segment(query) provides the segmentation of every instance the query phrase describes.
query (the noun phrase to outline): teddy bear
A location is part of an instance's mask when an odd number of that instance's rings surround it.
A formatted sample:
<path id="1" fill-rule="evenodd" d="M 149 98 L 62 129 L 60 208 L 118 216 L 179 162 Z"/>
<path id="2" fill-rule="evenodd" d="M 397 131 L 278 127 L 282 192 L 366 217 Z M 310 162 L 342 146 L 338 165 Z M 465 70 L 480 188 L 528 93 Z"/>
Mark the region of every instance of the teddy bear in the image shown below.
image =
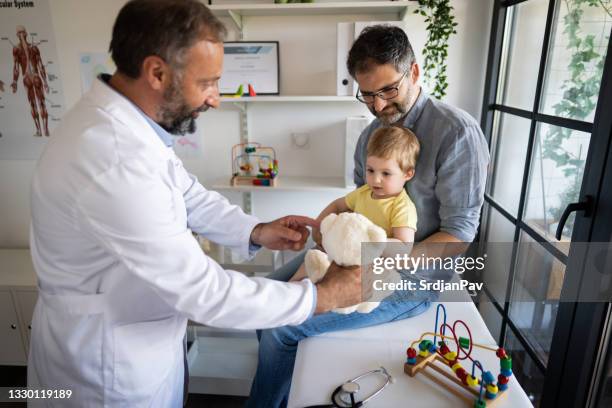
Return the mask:
<path id="1" fill-rule="evenodd" d="M 362 242 L 371 242 L 365 253 L 368 258 L 363 264 L 368 263 L 383 252 L 387 238 L 385 230 L 371 222 L 368 218 L 360 214 L 351 212 L 336 214 L 330 214 L 321 221 L 320 228 L 322 239 L 322 246 L 327 253 L 314 249 L 307 252 L 305 259 L 305 267 L 308 278 L 315 283 L 323 278 L 332 261 L 341 266 L 348 267 L 362 264 L 362 250 L 361 246 Z M 380 302 L 363 302 L 349 307 L 334 309 L 336 313 L 346 314 L 354 312 L 367 313 L 376 308 Z"/>

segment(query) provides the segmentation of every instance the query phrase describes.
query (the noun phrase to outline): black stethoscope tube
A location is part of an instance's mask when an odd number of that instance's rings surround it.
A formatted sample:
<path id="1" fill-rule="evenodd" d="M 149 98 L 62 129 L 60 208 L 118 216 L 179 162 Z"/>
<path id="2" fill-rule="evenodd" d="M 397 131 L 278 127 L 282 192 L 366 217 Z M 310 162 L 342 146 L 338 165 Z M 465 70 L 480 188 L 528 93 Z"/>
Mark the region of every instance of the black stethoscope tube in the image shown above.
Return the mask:
<path id="1" fill-rule="evenodd" d="M 372 370 L 356 377 L 336 387 L 331 396 L 331 404 L 314 405 L 305 407 L 303 408 L 360 408 L 368 401 L 380 393 L 392 380 L 392 378 L 383 366 L 380 369 Z M 350 383 L 357 384 L 356 381 L 368 375 L 378 373 L 380 373 L 386 377 L 386 381 L 384 385 L 370 396 L 361 401 L 355 401 L 355 392 L 348 392 L 351 400 L 351 406 L 343 405 L 339 405 L 337 398 L 344 386 Z"/>

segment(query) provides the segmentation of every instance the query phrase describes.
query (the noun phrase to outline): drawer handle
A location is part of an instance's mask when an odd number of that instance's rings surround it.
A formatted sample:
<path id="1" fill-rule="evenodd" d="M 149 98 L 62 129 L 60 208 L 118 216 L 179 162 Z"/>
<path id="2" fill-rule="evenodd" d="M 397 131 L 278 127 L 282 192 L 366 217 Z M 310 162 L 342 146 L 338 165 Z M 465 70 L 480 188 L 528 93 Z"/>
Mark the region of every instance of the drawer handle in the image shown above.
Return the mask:
<path id="1" fill-rule="evenodd" d="M 28 329 L 31 330 L 32 326 L 31 328 L 31 325 L 28 325 Z"/>
<path id="2" fill-rule="evenodd" d="M 11 329 L 15 330 L 17 327 L 15 324 L 11 324 Z"/>

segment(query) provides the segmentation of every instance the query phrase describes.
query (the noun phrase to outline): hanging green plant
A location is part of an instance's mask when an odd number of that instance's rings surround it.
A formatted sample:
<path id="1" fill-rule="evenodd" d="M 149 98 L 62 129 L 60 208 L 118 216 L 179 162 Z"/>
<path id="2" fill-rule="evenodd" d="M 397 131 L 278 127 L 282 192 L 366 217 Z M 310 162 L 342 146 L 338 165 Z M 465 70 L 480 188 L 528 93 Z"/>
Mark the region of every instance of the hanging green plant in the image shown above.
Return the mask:
<path id="1" fill-rule="evenodd" d="M 441 100 L 446 94 L 446 90 L 448 86 L 447 77 L 447 69 L 448 41 L 451 35 L 456 33 L 455 27 L 457 26 L 453 12 L 453 8 L 450 4 L 450 0 L 418 0 L 419 6 L 414 12 L 424 17 L 427 25 L 428 36 L 423 51 L 423 55 L 424 59 L 422 68 L 424 73 L 424 80 L 431 91 L 431 95 Z"/>
<path id="2" fill-rule="evenodd" d="M 612 0 L 564 0 L 561 6 L 566 8 L 566 13 L 563 19 L 563 33 L 567 42 L 567 48 L 572 52 L 566 68 L 570 78 L 565 79 L 560 87 L 562 99 L 552 107 L 556 116 L 570 118 L 585 121 L 592 114 L 597 104 L 597 98 L 605 60 L 605 54 L 598 53 L 594 35 L 582 32 L 582 20 L 584 12 L 589 8 L 601 7 L 604 13 L 612 18 Z M 559 220 L 567 204 L 577 200 L 580 191 L 585 162 L 586 152 L 581 151 L 577 153 L 568 147 L 567 143 L 572 137 L 572 130 L 561 127 L 550 127 L 548 131 L 542 138 L 542 158 L 552 160 L 568 181 L 568 185 L 559 195 L 558 205 L 548 208 L 548 214 L 552 216 L 554 221 Z M 564 226 L 564 235 L 569 236 L 573 227 L 574 218 L 572 216 Z M 607 42 L 610 37 L 604 36 L 603 40 Z"/>

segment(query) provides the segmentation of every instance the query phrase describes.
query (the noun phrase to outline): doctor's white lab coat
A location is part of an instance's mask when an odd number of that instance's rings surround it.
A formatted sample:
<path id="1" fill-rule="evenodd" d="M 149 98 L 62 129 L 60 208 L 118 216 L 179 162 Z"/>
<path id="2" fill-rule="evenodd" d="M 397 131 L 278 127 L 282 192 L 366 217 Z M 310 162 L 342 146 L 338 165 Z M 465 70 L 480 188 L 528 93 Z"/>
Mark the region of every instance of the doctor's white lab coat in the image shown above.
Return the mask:
<path id="1" fill-rule="evenodd" d="M 71 389 L 72 397 L 68 400 L 34 400 L 35 404 L 80 407 L 139 407 L 143 406 L 178 407 L 182 404 L 183 382 L 183 339 L 188 319 L 214 326 L 249 329 L 301 323 L 311 314 L 315 297 L 313 285 L 307 281 L 289 284 L 258 278 L 250 279 L 237 272 L 224 270 L 202 252 L 190 230 L 248 256 L 250 232 L 258 221 L 216 193 L 205 189 L 185 169 L 172 150 L 165 146 L 133 104 L 98 79 L 92 88 L 65 117 L 51 138 L 38 163 L 32 184 L 32 215 L 31 250 L 39 284 L 39 299 L 34 312 L 28 371 L 28 386 L 46 389 Z"/>

